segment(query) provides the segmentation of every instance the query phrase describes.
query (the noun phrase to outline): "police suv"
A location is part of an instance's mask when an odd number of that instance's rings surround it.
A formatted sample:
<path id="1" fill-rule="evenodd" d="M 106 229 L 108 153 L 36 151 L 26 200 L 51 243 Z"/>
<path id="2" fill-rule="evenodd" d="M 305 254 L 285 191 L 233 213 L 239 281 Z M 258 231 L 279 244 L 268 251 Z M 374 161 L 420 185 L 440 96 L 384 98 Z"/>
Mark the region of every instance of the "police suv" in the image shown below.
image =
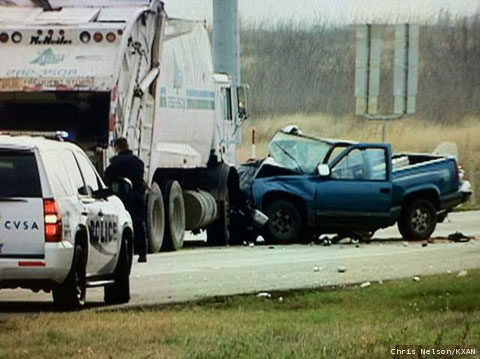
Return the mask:
<path id="1" fill-rule="evenodd" d="M 59 308 L 69 310 L 81 308 L 85 302 L 86 287 L 105 286 L 105 303 L 114 304 L 129 302 L 130 297 L 129 278 L 133 254 L 133 232 L 131 218 L 120 200 L 104 184 L 85 153 L 74 144 L 32 136 L 18 136 L 0 135 L 0 288 L 26 288 L 35 291 L 52 291 L 54 304 Z"/>

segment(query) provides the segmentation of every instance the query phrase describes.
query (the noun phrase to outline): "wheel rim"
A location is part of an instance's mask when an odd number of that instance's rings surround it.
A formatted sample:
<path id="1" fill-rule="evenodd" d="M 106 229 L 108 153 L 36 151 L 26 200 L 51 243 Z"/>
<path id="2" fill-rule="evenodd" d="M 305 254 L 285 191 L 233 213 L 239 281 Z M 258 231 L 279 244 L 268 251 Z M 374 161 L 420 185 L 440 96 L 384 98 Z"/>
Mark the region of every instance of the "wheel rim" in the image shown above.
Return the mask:
<path id="1" fill-rule="evenodd" d="M 417 233 L 422 233 L 426 232 L 429 228 L 432 220 L 431 219 L 431 215 L 429 211 L 425 208 L 423 207 L 419 207 L 421 208 L 416 208 L 413 212 L 411 216 L 411 221 L 412 229 Z"/>
<path id="2" fill-rule="evenodd" d="M 173 202 L 172 233 L 174 233 L 176 238 L 182 237 L 181 236 L 185 229 L 184 216 L 182 212 L 182 206 L 181 199 L 178 195 L 174 200 Z"/>
<path id="3" fill-rule="evenodd" d="M 162 205 L 161 201 L 158 199 L 154 201 L 152 211 L 152 228 L 154 233 L 153 233 L 155 237 L 159 237 L 163 235 L 159 221 L 164 220 L 160 217 L 162 216 L 163 217 L 162 209 Z"/>
<path id="4" fill-rule="evenodd" d="M 270 227 L 271 227 L 273 233 L 282 237 L 288 236 L 289 234 L 293 232 L 295 225 L 293 216 L 291 212 L 285 209 L 280 209 L 274 212 L 274 216 L 270 219 L 271 223 Z"/>

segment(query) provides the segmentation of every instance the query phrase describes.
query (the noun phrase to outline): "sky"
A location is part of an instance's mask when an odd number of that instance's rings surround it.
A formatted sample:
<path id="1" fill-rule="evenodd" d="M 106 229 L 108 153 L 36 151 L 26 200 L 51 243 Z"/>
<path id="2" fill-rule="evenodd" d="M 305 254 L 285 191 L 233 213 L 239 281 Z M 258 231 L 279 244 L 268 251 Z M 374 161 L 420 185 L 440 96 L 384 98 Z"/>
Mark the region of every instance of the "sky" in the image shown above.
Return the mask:
<path id="1" fill-rule="evenodd" d="M 273 24 L 279 21 L 292 21 L 312 24 L 319 18 L 333 22 L 351 22 L 359 19 L 383 22 L 387 19 L 396 18 L 399 22 L 414 17 L 422 22 L 430 18 L 436 18 L 442 9 L 448 11 L 455 16 L 472 15 L 480 9 L 480 0 L 239 0 L 239 10 L 243 24 L 267 23 Z M 212 6 L 212 0 L 165 0 L 166 8 L 170 16 L 195 19 L 204 19 L 211 20 Z"/>

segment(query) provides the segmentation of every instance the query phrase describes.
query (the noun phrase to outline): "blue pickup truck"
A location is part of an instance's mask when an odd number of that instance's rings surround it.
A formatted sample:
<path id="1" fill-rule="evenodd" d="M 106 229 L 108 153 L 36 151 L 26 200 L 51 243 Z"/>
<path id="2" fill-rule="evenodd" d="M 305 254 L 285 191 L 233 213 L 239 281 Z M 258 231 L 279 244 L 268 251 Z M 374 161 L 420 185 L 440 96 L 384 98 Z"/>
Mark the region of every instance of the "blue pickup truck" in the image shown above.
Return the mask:
<path id="1" fill-rule="evenodd" d="M 471 194 L 468 181 L 463 181 L 463 176 L 454 158 L 424 154 L 393 154 L 391 145 L 380 143 L 365 143 L 313 138 L 299 134 L 278 132 L 269 145 L 269 158 L 242 166 L 239 170 L 242 189 L 256 207 L 264 212 L 270 219 L 261 234 L 268 243 L 290 243 L 310 239 L 321 234 L 331 233 L 363 239 L 371 237 L 376 230 L 397 224 L 404 239 L 417 240 L 429 238 L 435 229 L 437 222 L 441 222 L 452 209 L 467 200 Z"/>

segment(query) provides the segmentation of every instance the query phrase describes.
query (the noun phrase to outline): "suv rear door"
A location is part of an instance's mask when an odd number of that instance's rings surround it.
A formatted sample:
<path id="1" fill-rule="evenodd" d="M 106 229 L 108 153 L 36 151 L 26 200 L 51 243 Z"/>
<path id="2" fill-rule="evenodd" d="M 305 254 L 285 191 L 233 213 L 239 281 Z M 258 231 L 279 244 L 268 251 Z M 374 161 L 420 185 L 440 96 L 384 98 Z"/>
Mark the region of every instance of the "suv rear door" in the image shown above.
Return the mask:
<path id="1" fill-rule="evenodd" d="M 44 208 L 40 178 L 35 152 L 31 150 L 0 149 L 0 258 L 44 258 L 45 244 L 44 221 Z"/>

